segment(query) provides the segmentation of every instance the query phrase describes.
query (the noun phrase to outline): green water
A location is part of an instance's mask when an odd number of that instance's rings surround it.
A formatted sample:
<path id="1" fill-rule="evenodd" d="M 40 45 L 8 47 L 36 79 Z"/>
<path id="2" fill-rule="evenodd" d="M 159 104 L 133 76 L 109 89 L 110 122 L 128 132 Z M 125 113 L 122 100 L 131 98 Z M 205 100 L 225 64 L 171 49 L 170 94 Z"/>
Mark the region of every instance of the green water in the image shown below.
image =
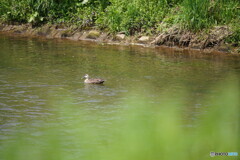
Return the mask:
<path id="1" fill-rule="evenodd" d="M 155 49 L 139 47 L 120 46 L 116 46 L 97 44 L 86 42 L 71 42 L 73 41 L 31 39 L 2 35 L 0 33 L 0 141 L 8 141 L 15 140 L 13 134 L 20 129 L 29 128 L 34 131 L 42 121 L 48 127 L 57 126 L 56 116 L 58 108 L 63 104 L 67 104 L 67 107 L 74 109 L 76 115 L 80 116 L 95 127 L 95 122 L 98 122 L 97 127 L 105 127 L 111 124 L 113 120 L 121 118 L 117 113 L 121 110 L 124 105 L 130 98 L 139 96 L 147 98 L 149 107 L 153 104 L 160 104 L 164 101 L 173 101 L 177 100 L 179 94 L 186 93 L 185 105 L 187 106 L 183 111 L 185 115 L 186 122 L 185 126 L 191 126 L 193 121 L 196 121 L 201 114 L 209 107 L 208 103 L 203 101 L 205 97 L 219 98 L 215 95 L 218 91 L 213 87 L 233 73 L 238 78 L 240 74 L 240 67 L 239 58 L 226 57 L 209 55 L 200 56 L 196 53 L 183 53 L 160 49 Z M 87 85 L 83 83 L 82 76 L 87 73 L 92 77 L 98 77 L 107 80 L 103 85 Z M 71 115 L 59 117 L 65 119 L 67 124 L 72 122 L 67 120 Z M 165 94 L 171 95 L 167 98 L 163 98 Z M 36 130 L 35 136 L 41 133 Z M 71 137 L 71 130 L 67 133 Z M 81 113 L 77 111 L 81 109 Z"/>

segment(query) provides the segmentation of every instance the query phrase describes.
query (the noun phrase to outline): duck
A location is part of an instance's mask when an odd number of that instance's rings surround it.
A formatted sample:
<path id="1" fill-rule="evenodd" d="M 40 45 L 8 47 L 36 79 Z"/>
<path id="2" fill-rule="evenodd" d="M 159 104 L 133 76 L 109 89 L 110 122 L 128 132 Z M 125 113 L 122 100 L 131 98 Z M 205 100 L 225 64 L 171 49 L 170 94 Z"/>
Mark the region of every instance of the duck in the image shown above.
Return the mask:
<path id="1" fill-rule="evenodd" d="M 86 75 L 82 78 L 85 78 L 84 83 L 91 84 L 103 84 L 105 80 L 101 79 L 90 79 L 89 75 L 88 74 L 84 74 Z"/>

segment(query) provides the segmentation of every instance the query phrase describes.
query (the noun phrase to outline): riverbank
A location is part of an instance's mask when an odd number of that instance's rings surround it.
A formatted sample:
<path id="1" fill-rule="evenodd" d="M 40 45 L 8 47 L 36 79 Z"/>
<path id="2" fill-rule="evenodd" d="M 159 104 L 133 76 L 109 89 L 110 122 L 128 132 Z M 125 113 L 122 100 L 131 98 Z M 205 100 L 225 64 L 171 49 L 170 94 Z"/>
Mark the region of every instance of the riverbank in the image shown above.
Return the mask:
<path id="1" fill-rule="evenodd" d="M 181 49 L 188 49 L 197 50 L 205 52 L 221 52 L 225 53 L 238 54 L 240 50 L 240 48 L 236 47 L 232 44 L 225 42 L 226 38 L 232 34 L 231 30 L 226 26 L 221 26 L 215 27 L 207 33 L 203 32 L 196 34 L 189 31 L 185 32 L 177 28 L 171 28 L 168 30 L 159 34 L 148 36 L 141 34 L 137 34 L 133 36 L 127 36 L 124 32 L 120 32 L 115 34 L 102 31 L 94 29 L 86 30 L 82 30 L 76 27 L 68 27 L 61 25 L 48 25 L 48 24 L 36 27 L 34 27 L 30 24 L 13 25 L 5 24 L 0 24 L 0 32 L 11 33 L 31 37 L 44 37 L 49 39 L 53 39 L 57 38 L 66 39 L 77 41 L 82 41 L 80 40 L 89 41 L 93 41 L 99 43 L 113 44 L 120 45 L 140 45 L 146 47 L 153 47 L 164 46 Z"/>
<path id="2" fill-rule="evenodd" d="M 20 33 L 27 36 L 44 36 L 48 38 L 63 38 L 75 40 L 86 40 L 95 41 L 101 43 L 106 43 L 128 45 L 159 46 L 163 46 L 174 47 L 207 51 L 212 50 L 227 53 L 240 53 L 240 0 L 151 0 L 147 1 L 143 0 L 136 0 L 132 1 L 124 0 L 106 0 L 102 1 L 96 0 L 65 0 L 61 1 L 57 0 L 2 0 L 0 3 L 0 23 L 5 24 L 0 28 L 6 32 Z"/>

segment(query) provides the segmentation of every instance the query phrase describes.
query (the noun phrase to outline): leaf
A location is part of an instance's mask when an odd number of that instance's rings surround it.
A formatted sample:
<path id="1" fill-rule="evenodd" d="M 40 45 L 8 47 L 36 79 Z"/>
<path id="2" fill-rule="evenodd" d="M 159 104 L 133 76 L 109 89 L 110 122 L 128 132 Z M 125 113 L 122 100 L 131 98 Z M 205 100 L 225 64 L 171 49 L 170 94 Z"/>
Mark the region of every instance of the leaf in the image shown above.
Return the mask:
<path id="1" fill-rule="evenodd" d="M 36 12 L 32 15 L 36 18 L 38 16 L 38 12 Z"/>
<path id="2" fill-rule="evenodd" d="M 84 4 L 88 3 L 88 0 L 85 0 L 81 3 Z"/>
<path id="3" fill-rule="evenodd" d="M 35 17 L 31 16 L 28 21 L 30 23 L 34 21 Z"/>

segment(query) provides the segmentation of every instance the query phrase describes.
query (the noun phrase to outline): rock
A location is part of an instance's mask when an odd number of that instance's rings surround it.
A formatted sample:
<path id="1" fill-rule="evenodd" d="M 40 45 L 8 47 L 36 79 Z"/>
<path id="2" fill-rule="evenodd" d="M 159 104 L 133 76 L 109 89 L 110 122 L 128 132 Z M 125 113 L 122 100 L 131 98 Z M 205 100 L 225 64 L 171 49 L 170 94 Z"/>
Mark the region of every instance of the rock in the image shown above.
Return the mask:
<path id="1" fill-rule="evenodd" d="M 46 25 L 42 27 L 41 27 L 38 33 L 38 35 L 42 36 L 46 36 L 50 33 L 51 29 L 50 31 L 50 26 Z"/>
<path id="2" fill-rule="evenodd" d="M 108 35 L 110 34 L 106 33 L 102 33 L 98 39 L 99 42 L 102 42 L 108 39 Z"/>
<path id="3" fill-rule="evenodd" d="M 190 48 L 195 49 L 202 49 L 202 44 L 198 43 L 192 43 L 190 47 L 189 45 Z"/>
<path id="4" fill-rule="evenodd" d="M 100 36 L 100 32 L 95 30 L 91 30 L 88 34 L 86 38 L 92 39 L 96 39 Z"/>
<path id="5" fill-rule="evenodd" d="M 12 25 L 8 25 L 6 26 L 1 30 L 4 31 L 9 31 L 14 27 Z"/>
<path id="6" fill-rule="evenodd" d="M 115 38 L 117 40 L 124 40 L 126 36 L 125 34 L 117 34 Z"/>
<path id="7" fill-rule="evenodd" d="M 71 30 L 64 30 L 62 33 L 61 37 L 64 38 L 65 38 L 69 37 L 73 35 Z"/>
<path id="8" fill-rule="evenodd" d="M 149 36 L 143 36 L 141 37 L 140 37 L 138 41 L 141 43 L 145 43 L 149 41 L 150 37 L 149 39 Z"/>
<path id="9" fill-rule="evenodd" d="M 37 36 L 38 34 L 38 30 L 40 29 L 33 28 L 31 32 L 31 36 Z"/>
<path id="10" fill-rule="evenodd" d="M 83 32 L 81 36 L 80 35 L 79 40 L 85 40 L 88 35 L 88 33 L 87 32 Z"/>
<path id="11" fill-rule="evenodd" d="M 4 30 L 3 29 L 5 26 L 4 25 L 0 23 L 0 30 Z"/>
<path id="12" fill-rule="evenodd" d="M 56 29 L 52 28 L 50 32 L 47 36 L 47 38 L 54 38 L 55 36 L 58 32 Z"/>
<path id="13" fill-rule="evenodd" d="M 126 34 L 126 31 L 121 31 L 119 32 L 117 33 L 119 34 Z"/>
<path id="14" fill-rule="evenodd" d="M 175 44 L 173 41 L 167 41 L 163 44 L 166 46 L 172 47 L 176 45 Z"/>
<path id="15" fill-rule="evenodd" d="M 13 33 L 18 34 L 24 33 L 20 30 L 14 30 Z"/>
<path id="16" fill-rule="evenodd" d="M 231 48 L 230 49 L 229 45 L 222 43 L 217 47 L 216 46 L 217 50 L 218 50 L 222 52 L 230 52 Z"/>
<path id="17" fill-rule="evenodd" d="M 25 33 L 26 36 L 31 36 L 32 30 L 32 28 L 30 27 L 28 27 Z"/>
<path id="18" fill-rule="evenodd" d="M 58 30 L 57 29 L 53 37 L 54 38 L 62 38 L 62 32 Z"/>
<path id="19" fill-rule="evenodd" d="M 79 32 L 78 32 L 73 35 L 69 37 L 68 38 L 68 39 L 75 40 L 76 40 L 76 41 L 80 39 L 78 38 L 80 38 L 82 34 Z"/>

